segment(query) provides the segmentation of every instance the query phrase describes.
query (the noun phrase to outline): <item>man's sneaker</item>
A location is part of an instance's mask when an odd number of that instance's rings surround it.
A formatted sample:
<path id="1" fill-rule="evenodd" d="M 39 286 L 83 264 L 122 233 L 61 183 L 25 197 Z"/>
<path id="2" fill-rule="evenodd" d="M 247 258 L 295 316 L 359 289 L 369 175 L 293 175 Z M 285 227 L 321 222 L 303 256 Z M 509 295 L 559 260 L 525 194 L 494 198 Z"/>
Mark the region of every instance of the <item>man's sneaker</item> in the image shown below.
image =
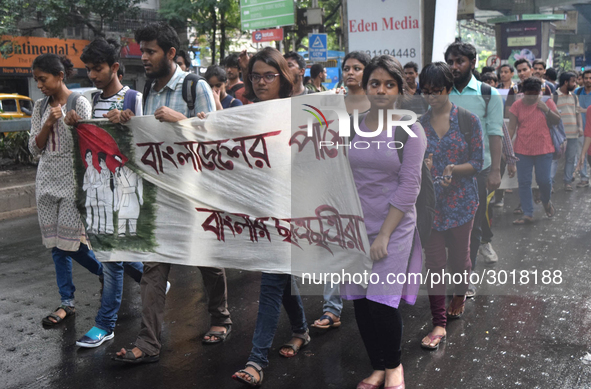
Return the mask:
<path id="1" fill-rule="evenodd" d="M 590 186 L 589 181 L 583 181 L 584 180 L 580 181 L 580 182 L 576 184 L 576 188 L 586 188 Z"/>
<path id="2" fill-rule="evenodd" d="M 484 257 L 486 263 L 494 263 L 498 261 L 498 256 L 495 251 L 494 251 L 490 242 L 488 243 L 481 244 L 478 251 L 480 255 Z"/>
<path id="3" fill-rule="evenodd" d="M 114 331 L 108 332 L 100 329 L 96 327 L 92 327 L 92 329 L 88 331 L 85 335 L 76 342 L 76 345 L 80 347 L 91 348 L 99 347 L 101 345 L 106 341 L 114 338 Z"/>
<path id="4" fill-rule="evenodd" d="M 166 295 L 169 291 L 171 287 L 170 281 L 169 283 L 167 280 L 167 284 L 165 293 Z"/>
<path id="5" fill-rule="evenodd" d="M 494 203 L 493 206 L 496 207 L 502 208 L 504 205 L 504 200 L 502 199 L 499 201 Z"/>

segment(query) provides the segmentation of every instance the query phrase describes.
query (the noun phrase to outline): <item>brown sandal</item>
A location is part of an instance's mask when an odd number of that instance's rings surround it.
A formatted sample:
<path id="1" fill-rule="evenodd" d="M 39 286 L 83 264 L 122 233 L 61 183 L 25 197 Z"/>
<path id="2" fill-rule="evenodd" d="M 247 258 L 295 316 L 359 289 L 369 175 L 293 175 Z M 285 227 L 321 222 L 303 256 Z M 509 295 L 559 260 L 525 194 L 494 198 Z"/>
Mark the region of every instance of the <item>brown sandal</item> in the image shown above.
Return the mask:
<path id="1" fill-rule="evenodd" d="M 516 225 L 520 225 L 533 224 L 533 218 L 526 216 L 524 216 L 520 218 L 513 221 L 513 224 Z"/>
<path id="2" fill-rule="evenodd" d="M 545 206 L 544 204 L 544 208 L 548 217 L 551 218 L 555 215 L 555 209 L 552 204 L 550 200 Z"/>

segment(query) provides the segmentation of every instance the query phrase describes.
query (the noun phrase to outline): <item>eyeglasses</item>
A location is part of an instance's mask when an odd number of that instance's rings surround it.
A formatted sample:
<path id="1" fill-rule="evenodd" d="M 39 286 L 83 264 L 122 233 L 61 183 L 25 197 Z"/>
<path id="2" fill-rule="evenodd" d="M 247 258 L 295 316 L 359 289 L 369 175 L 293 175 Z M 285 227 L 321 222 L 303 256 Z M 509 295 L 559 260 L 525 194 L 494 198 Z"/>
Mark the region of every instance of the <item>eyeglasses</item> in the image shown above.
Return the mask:
<path id="1" fill-rule="evenodd" d="M 444 89 L 436 90 L 434 89 L 429 91 L 427 90 L 422 90 L 421 93 L 422 95 L 429 96 L 438 96 L 442 94 L 443 90 Z"/>
<path id="2" fill-rule="evenodd" d="M 262 75 L 255 73 L 253 73 L 249 75 L 249 79 L 254 83 L 258 83 L 262 79 L 264 79 L 265 83 L 270 83 L 274 81 L 276 77 L 277 77 L 281 74 L 266 73 Z"/>

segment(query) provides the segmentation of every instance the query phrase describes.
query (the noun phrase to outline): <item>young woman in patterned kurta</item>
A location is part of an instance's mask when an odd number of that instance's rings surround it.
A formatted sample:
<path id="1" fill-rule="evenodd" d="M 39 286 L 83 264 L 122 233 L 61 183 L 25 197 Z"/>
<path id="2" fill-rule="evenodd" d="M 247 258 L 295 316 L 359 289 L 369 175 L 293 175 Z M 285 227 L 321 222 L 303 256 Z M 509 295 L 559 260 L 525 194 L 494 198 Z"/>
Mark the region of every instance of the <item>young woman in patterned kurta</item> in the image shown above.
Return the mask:
<path id="1" fill-rule="evenodd" d="M 357 389 L 374 389 L 383 385 L 389 389 L 404 389 L 404 375 L 401 360 L 403 321 L 398 308 L 402 300 L 414 305 L 419 287 L 418 283 L 411 281 L 407 274 L 421 272 L 422 254 L 416 224 L 416 201 L 420 190 L 422 165 L 426 142 L 424 131 L 419 123 L 414 123 L 410 128 L 417 137 L 409 137 L 403 148 L 403 162 L 399 157 L 397 150 L 385 146 L 394 140 L 395 128 L 386 128 L 388 110 L 392 109 L 402 96 L 405 85 L 402 66 L 396 59 L 390 56 L 381 56 L 373 59 L 365 68 L 362 83 L 371 104 L 370 111 L 359 125 L 360 131 L 373 132 L 378 130 L 380 123 L 384 124 L 378 136 L 371 138 L 354 138 L 356 142 L 372 141 L 370 149 L 350 148 L 349 159 L 364 216 L 370 246 L 370 256 L 373 261 L 372 274 L 378 275 L 382 282 L 372 283 L 365 289 L 357 284 L 343 284 L 340 291 L 346 299 L 354 300 L 355 318 L 373 369 L 373 373 L 358 384 Z M 404 275 L 407 283 L 394 283 L 388 280 L 391 275 Z M 387 130 L 393 130 L 390 137 Z"/>
<path id="2" fill-rule="evenodd" d="M 469 141 L 464 135 L 460 126 L 458 107 L 451 103 L 448 96 L 454 84 L 454 77 L 448 65 L 441 61 L 427 65 L 422 71 L 419 79 L 423 95 L 431 107 L 421 119 L 427 138 L 427 149 L 425 155 L 425 160 L 433 175 L 436 198 L 435 218 L 429 242 L 423 242 L 426 256 L 426 267 L 431 274 L 442 274 L 448 265 L 451 274 L 469 275 L 471 270 L 470 251 L 470 238 L 474 216 L 479 204 L 476 176 L 483 166 L 483 151 L 482 130 L 479 118 L 471 113 L 471 125 Z M 468 288 L 468 281 L 455 284 L 454 296 L 446 314 L 445 304 L 446 296 L 446 284 L 442 282 L 432 284 L 428 278 L 428 290 L 434 329 L 422 340 L 421 347 L 429 349 L 437 349 L 440 342 L 446 335 L 445 327 L 448 318 L 459 318 L 464 311 L 465 295 Z"/>
<path id="3" fill-rule="evenodd" d="M 71 129 L 63 121 L 65 107 L 70 93 L 65 84 L 65 79 L 73 73 L 73 64 L 66 58 L 51 54 L 45 54 L 36 58 L 33 64 L 33 73 L 38 87 L 47 97 L 36 102 L 34 108 L 29 145 L 30 152 L 36 156 L 40 156 L 36 180 L 36 191 L 38 214 L 44 245 L 52 250 L 57 282 L 61 299 L 61 306 L 53 313 L 43 319 L 43 324 L 51 326 L 74 314 L 74 293 L 75 289 L 72 279 L 72 258 L 96 275 L 102 275 L 102 264 L 96 260 L 93 252 L 89 249 L 83 224 L 75 203 L 75 185 L 73 155 L 74 145 Z M 82 119 L 89 119 L 91 114 L 91 104 L 84 98 L 78 98 L 75 111 Z M 45 105 L 45 112 L 41 112 Z"/>

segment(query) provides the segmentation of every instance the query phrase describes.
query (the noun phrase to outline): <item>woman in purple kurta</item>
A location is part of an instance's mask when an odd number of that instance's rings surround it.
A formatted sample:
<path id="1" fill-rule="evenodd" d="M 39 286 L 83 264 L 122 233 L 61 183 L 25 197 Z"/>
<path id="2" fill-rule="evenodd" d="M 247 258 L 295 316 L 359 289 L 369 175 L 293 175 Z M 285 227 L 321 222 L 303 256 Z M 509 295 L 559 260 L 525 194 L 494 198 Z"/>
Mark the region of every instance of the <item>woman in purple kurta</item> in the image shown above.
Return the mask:
<path id="1" fill-rule="evenodd" d="M 421 273 L 421 247 L 416 225 L 416 214 L 415 203 L 420 190 L 421 170 L 426 144 L 425 134 L 420 124 L 416 123 L 410 128 L 418 136 L 409 138 L 403 149 L 403 163 L 400 162 L 394 139 L 394 128 L 389 138 L 385 127 L 377 137 L 365 138 L 358 136 L 353 140 L 349 158 L 364 214 L 365 222 L 371 246 L 370 254 L 374 262 L 372 270 L 373 282 L 379 275 L 379 281 L 364 288 L 358 285 L 346 284 L 342 286 L 342 293 L 345 298 L 354 300 L 356 320 L 374 371 L 370 376 L 359 383 L 357 389 L 374 389 L 384 384 L 387 389 L 404 388 L 404 374 L 400 363 L 402 331 L 402 319 L 398 310 L 401 298 L 412 305 L 415 301 L 420 284 L 408 282 L 407 273 Z M 359 125 L 361 132 L 374 132 L 378 127 L 379 120 L 386 124 L 386 112 L 394 106 L 396 100 L 403 92 L 404 81 L 402 68 L 397 60 L 389 56 L 381 56 L 374 59 L 364 70 L 363 86 L 371 103 L 371 109 Z M 399 285 L 394 277 L 401 281 L 407 280 Z M 369 145 L 369 149 L 360 149 Z"/>

